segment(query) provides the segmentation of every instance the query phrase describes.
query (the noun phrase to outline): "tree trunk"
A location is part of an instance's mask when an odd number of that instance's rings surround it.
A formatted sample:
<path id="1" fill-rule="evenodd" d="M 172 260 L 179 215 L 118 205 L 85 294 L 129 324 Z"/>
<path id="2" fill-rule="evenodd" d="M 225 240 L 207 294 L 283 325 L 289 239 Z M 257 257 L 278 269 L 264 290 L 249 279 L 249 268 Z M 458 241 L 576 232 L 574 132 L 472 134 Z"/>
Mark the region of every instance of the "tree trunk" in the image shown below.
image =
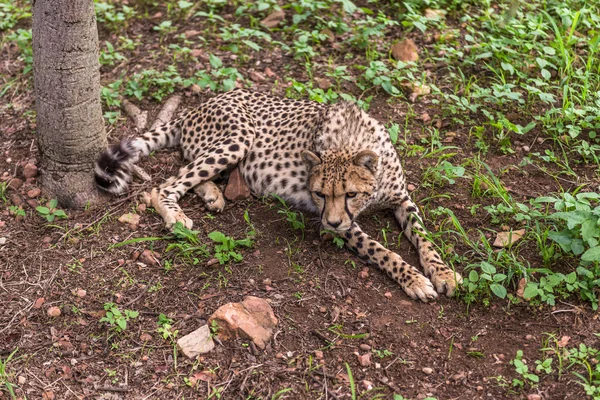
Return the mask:
<path id="1" fill-rule="evenodd" d="M 100 101 L 100 78 L 98 58 L 98 38 L 93 0 L 33 0 L 33 29 L 34 81 L 36 101 L 38 141 L 40 155 L 41 185 L 50 198 L 57 198 L 61 206 L 79 208 L 96 202 L 100 197 L 93 179 L 94 162 L 100 151 L 106 148 L 107 142 Z"/>

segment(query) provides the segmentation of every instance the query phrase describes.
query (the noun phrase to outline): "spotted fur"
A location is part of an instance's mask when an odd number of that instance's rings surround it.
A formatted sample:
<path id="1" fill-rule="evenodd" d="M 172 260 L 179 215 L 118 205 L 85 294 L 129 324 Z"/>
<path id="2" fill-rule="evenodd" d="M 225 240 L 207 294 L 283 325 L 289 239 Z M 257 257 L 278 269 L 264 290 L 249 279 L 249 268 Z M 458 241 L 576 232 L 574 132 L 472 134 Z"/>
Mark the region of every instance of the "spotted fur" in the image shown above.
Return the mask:
<path id="1" fill-rule="evenodd" d="M 462 277 L 446 266 L 427 238 L 415 205 L 409 197 L 399 157 L 384 126 L 353 104 L 344 102 L 329 106 L 308 101 L 280 98 L 261 93 L 238 89 L 212 98 L 174 120 L 133 139 L 127 139 L 105 151 L 96 164 L 96 180 L 101 188 L 112 193 L 122 193 L 131 179 L 131 169 L 139 157 L 159 148 L 179 146 L 188 164 L 181 168 L 178 175 L 169 179 L 153 192 L 155 208 L 169 228 L 178 221 L 191 228 L 192 223 L 178 205 L 178 200 L 191 188 L 201 197 L 211 211 L 221 211 L 225 205 L 222 193 L 212 180 L 217 175 L 236 166 L 255 195 L 277 194 L 293 205 L 320 214 L 322 225 L 341 234 L 350 248 L 366 261 L 376 265 L 401 285 L 410 297 L 426 301 L 436 298 L 438 293 L 452 294 Z M 374 207 L 392 209 L 405 234 L 418 250 L 425 276 L 395 253 L 376 242 L 359 228 L 356 219 L 361 212 Z"/>

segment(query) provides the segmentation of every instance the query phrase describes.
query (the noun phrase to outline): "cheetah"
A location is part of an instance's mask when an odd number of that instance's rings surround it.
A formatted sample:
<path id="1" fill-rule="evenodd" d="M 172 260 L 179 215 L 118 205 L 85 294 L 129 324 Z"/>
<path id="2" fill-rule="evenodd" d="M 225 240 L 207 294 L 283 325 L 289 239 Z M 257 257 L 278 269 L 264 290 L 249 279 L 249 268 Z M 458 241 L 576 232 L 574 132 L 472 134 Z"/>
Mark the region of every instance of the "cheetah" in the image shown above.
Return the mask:
<path id="1" fill-rule="evenodd" d="M 326 105 L 306 100 L 294 100 L 241 89 L 214 96 L 175 119 L 134 138 L 125 139 L 104 151 L 96 162 L 95 179 L 100 188 L 116 195 L 126 191 L 135 164 L 141 156 L 161 148 L 179 146 L 187 164 L 181 168 L 178 175 L 170 178 L 153 192 L 153 204 L 169 229 L 178 221 L 190 229 L 193 224 L 178 205 L 178 200 L 191 189 L 203 200 L 208 210 L 221 212 L 225 204 L 222 192 L 213 181 L 216 176 L 237 166 L 244 180 L 256 197 L 275 193 L 293 206 L 319 214 L 322 227 L 334 231 L 344 238 L 346 245 L 365 261 L 375 265 L 384 271 L 401 286 L 409 297 L 427 302 L 442 293 L 450 296 L 462 280 L 461 276 L 446 265 L 427 238 L 416 206 L 408 194 L 399 157 L 385 127 L 351 102 Z M 421 265 L 425 275 L 362 231 L 355 219 L 366 209 L 392 209 L 404 233 L 418 250 Z"/>

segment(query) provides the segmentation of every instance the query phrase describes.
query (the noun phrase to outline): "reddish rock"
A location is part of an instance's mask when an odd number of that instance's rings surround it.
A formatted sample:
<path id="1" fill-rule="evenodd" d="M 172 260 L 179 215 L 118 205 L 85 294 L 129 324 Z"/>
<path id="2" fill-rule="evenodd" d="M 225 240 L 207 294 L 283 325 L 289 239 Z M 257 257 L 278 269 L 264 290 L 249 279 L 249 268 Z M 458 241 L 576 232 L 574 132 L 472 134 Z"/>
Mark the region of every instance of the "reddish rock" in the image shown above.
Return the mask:
<path id="1" fill-rule="evenodd" d="M 244 199 L 249 197 L 251 193 L 249 188 L 240 173 L 239 168 L 236 167 L 230 174 L 228 182 L 224 192 L 224 197 L 231 201 Z"/>
<path id="2" fill-rule="evenodd" d="M 55 307 L 50 307 L 47 311 L 48 316 L 53 317 L 57 317 L 61 315 L 61 311 L 59 307 L 53 306 Z"/>
<path id="3" fill-rule="evenodd" d="M 363 355 L 357 354 L 358 363 L 362 366 L 365 367 L 367 367 L 371 365 L 371 353 L 367 353 Z"/>
<path id="4" fill-rule="evenodd" d="M 285 14 L 283 10 L 278 10 L 273 12 L 264 19 L 261 22 L 262 25 L 268 28 L 274 28 L 284 21 L 285 17 Z"/>
<path id="5" fill-rule="evenodd" d="M 265 81 L 265 76 L 261 73 L 257 71 L 250 71 L 249 74 L 250 79 L 255 82 L 259 83 Z"/>
<path id="6" fill-rule="evenodd" d="M 41 307 L 45 301 L 46 300 L 42 297 L 40 297 L 34 302 L 33 307 L 33 308 L 37 309 L 41 308 Z"/>
<path id="7" fill-rule="evenodd" d="M 209 326 L 217 325 L 217 336 L 222 340 L 226 340 L 237 337 L 249 339 L 253 341 L 259 348 L 264 349 L 268 341 L 272 338 L 273 330 L 276 326 L 278 322 L 270 305 L 263 299 L 251 296 L 246 296 L 242 303 L 230 303 L 221 307 L 210 317 L 208 322 Z"/>
<path id="8" fill-rule="evenodd" d="M 412 39 L 407 39 L 397 43 L 393 45 L 391 49 L 393 58 L 405 62 L 415 61 L 419 60 L 418 49 L 415 43 Z"/>
<path id="9" fill-rule="evenodd" d="M 24 166 L 23 171 L 23 176 L 27 179 L 36 177 L 38 174 L 38 169 L 36 165 L 29 163 Z"/>
<path id="10" fill-rule="evenodd" d="M 153 265 L 151 266 L 160 265 L 160 260 L 161 256 L 157 253 L 151 250 L 147 249 L 146 248 L 139 256 L 138 261 L 139 261 L 147 265 Z"/>
<path id="11" fill-rule="evenodd" d="M 33 188 L 27 192 L 27 196 L 32 199 L 35 198 L 39 197 L 41 194 L 41 189 L 37 188 Z"/>
<path id="12" fill-rule="evenodd" d="M 9 187 L 15 190 L 17 190 L 21 188 L 23 184 L 23 182 L 21 179 L 17 178 L 14 178 L 9 181 L 8 186 Z"/>

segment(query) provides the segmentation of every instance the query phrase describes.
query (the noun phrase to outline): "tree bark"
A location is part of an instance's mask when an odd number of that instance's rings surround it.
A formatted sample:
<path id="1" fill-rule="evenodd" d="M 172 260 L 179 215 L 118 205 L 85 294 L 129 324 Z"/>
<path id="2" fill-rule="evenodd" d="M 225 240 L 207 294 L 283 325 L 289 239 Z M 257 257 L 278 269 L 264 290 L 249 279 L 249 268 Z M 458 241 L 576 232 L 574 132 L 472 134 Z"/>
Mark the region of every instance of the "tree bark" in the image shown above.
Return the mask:
<path id="1" fill-rule="evenodd" d="M 94 162 L 100 151 L 106 148 L 107 141 L 100 101 L 100 78 L 98 56 L 98 37 L 93 0 L 33 0 L 33 11 L 34 88 L 36 99 L 38 146 L 41 155 L 40 166 L 42 187 L 51 198 L 57 198 L 61 206 L 78 208 L 95 203 L 100 197 L 93 179 Z"/>

